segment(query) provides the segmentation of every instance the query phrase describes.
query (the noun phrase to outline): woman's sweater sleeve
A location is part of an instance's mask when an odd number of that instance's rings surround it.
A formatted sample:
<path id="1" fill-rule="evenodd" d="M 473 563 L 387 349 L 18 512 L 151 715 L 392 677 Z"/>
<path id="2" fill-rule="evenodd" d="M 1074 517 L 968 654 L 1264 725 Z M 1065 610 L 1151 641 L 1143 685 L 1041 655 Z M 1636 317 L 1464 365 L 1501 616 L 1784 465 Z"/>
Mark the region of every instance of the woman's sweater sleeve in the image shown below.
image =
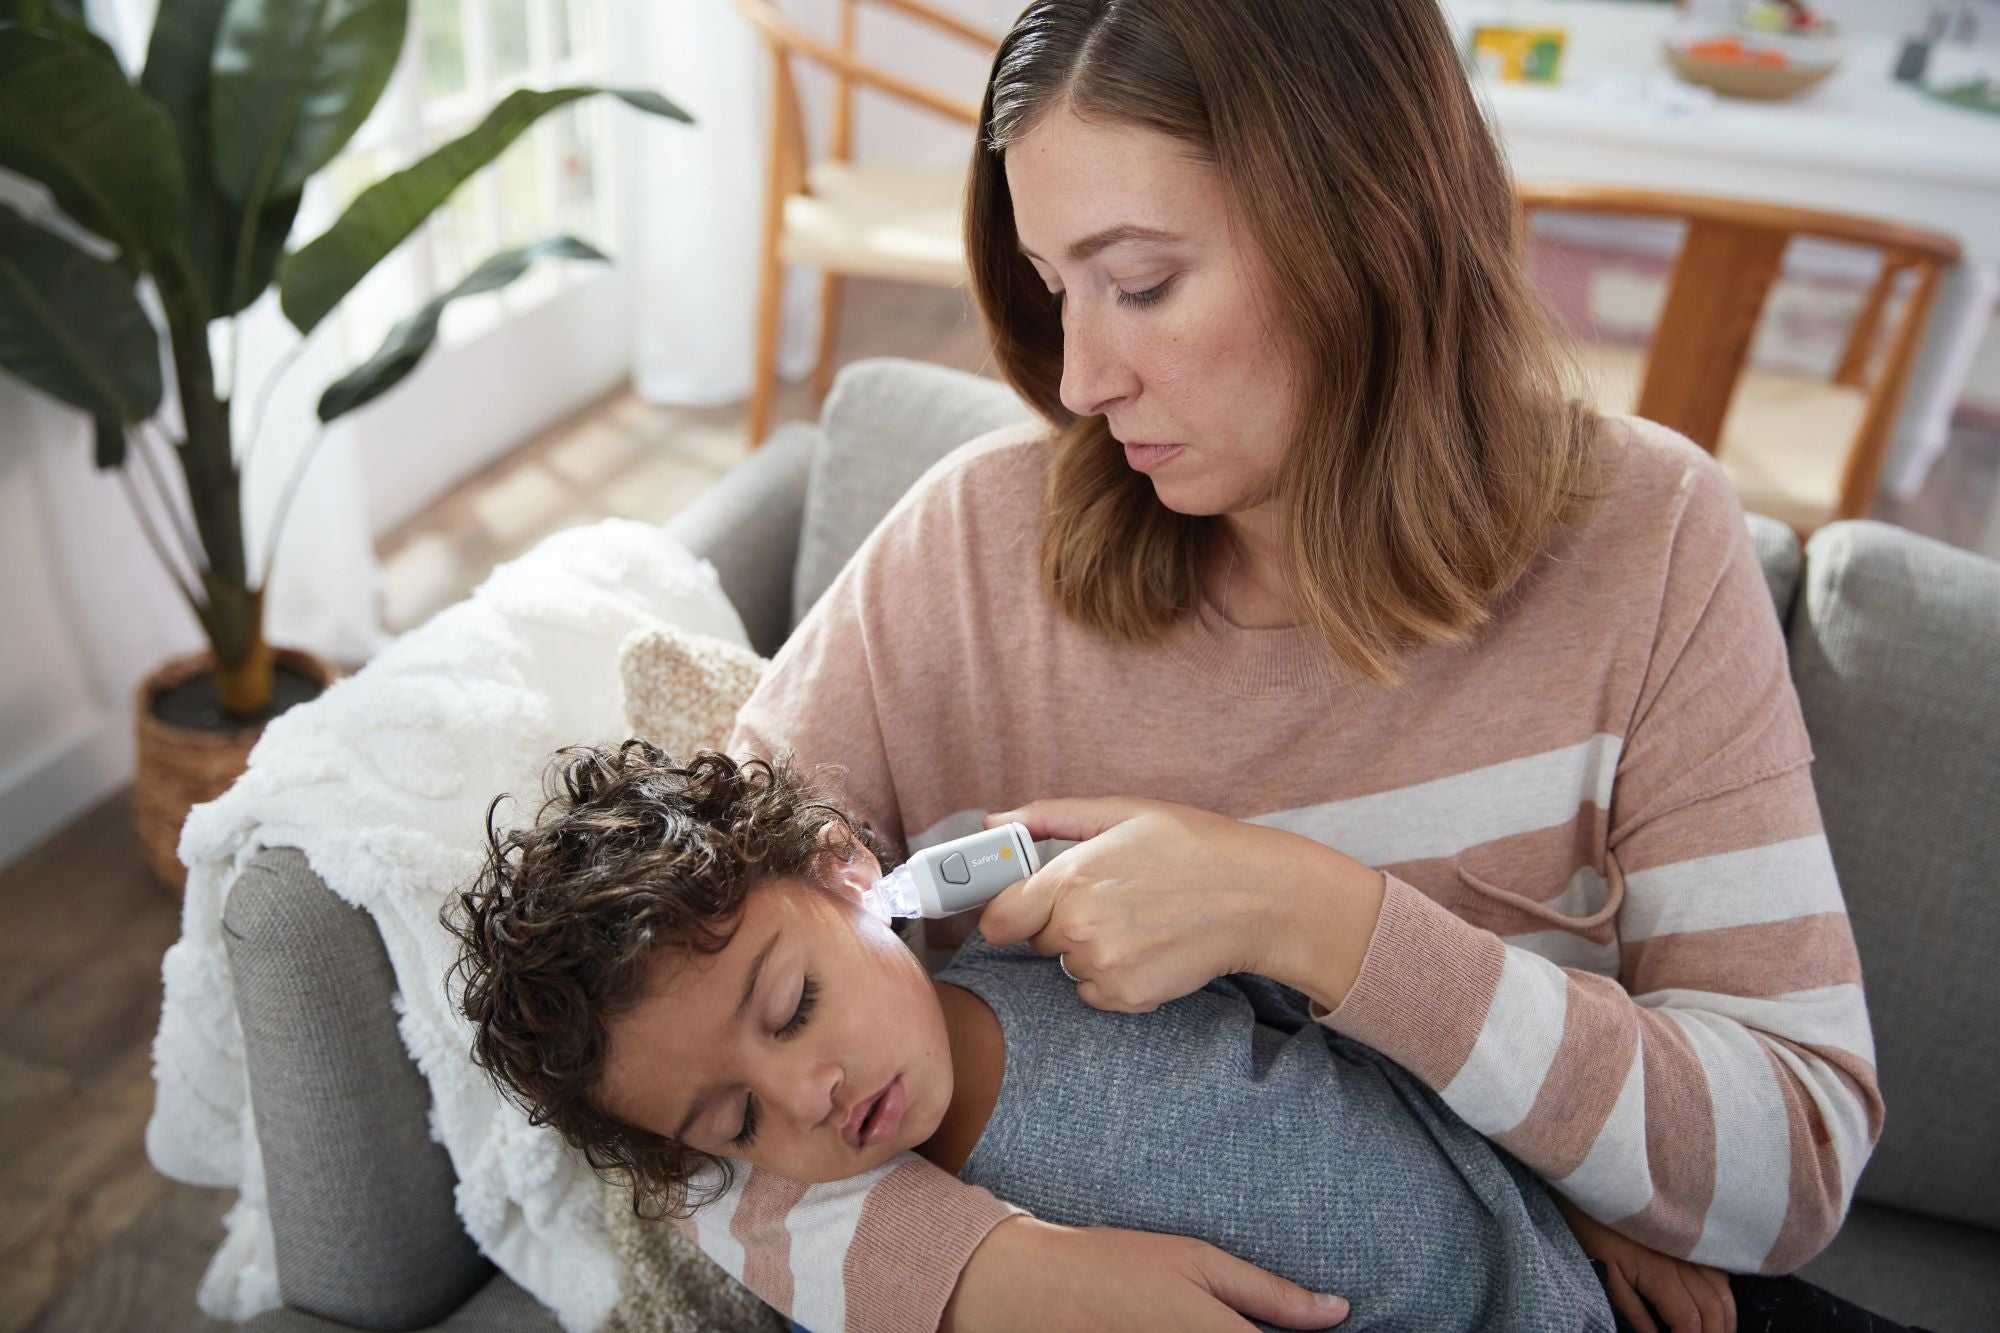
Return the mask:
<path id="1" fill-rule="evenodd" d="M 1423 1077 L 1466 1121 L 1509 1150 L 1589 1214 L 1656 1249 L 1734 1271 L 1791 1272 L 1836 1234 L 1884 1116 L 1858 959 L 1810 778 L 1811 752 L 1773 605 L 1736 499 L 1719 464 L 1696 468 L 1670 554 L 1652 651 L 1610 782 L 1605 873 L 1613 894 L 1619 958 L 1617 979 L 1557 964 L 1458 918 L 1391 873 L 1381 923 L 1353 990 L 1323 1022 L 1379 1048 Z"/>
<path id="2" fill-rule="evenodd" d="M 730 1191 L 695 1215 L 690 1229 L 701 1249 L 769 1304 L 813 1332 L 932 1333 L 973 1251 L 997 1223 L 1022 1211 L 907 1151 L 860 1177 L 807 1187 L 763 1171 L 740 1168 Z M 903 851 L 901 813 L 878 706 L 883 681 L 874 654 L 897 597 L 923 576 L 921 528 L 940 520 L 926 512 L 928 488 L 920 481 L 861 548 L 782 647 L 759 687 L 740 712 L 725 749 L 769 758 L 785 750 L 832 781 L 844 802 Z"/>

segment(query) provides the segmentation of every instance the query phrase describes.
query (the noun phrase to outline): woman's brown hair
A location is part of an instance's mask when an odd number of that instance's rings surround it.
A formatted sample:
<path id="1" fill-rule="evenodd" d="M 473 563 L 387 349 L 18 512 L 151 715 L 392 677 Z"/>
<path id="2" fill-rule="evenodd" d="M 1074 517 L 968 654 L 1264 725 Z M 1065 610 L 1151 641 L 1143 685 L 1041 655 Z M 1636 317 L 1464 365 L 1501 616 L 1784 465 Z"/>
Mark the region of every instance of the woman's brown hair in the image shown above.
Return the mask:
<path id="1" fill-rule="evenodd" d="M 1074 618 L 1122 642 L 1149 641 L 1199 601 L 1202 572 L 1224 531 L 1214 516 L 1184 516 L 1159 503 L 1147 478 L 1126 466 L 1104 416 L 1078 418 L 1060 402 L 1062 319 L 1018 245 L 1003 153 L 1056 109 L 1161 132 L 1216 169 L 1271 274 L 1277 315 L 1298 358 L 1298 421 L 1278 477 L 1285 584 L 1301 614 L 1337 658 L 1371 679 L 1394 686 L 1407 649 L 1467 638 L 1543 549 L 1554 525 L 1582 522 L 1599 496 L 1598 418 L 1563 391 L 1555 346 L 1522 272 L 1516 246 L 1518 215 L 1506 171 L 1434 0 L 1033 0 L 1000 44 L 984 98 L 967 189 L 966 242 L 974 289 L 1006 380 L 1056 427 L 1040 569 L 1049 594 Z"/>
<path id="2" fill-rule="evenodd" d="M 486 860 L 471 886 L 446 907 L 440 918 L 459 946 L 446 980 L 448 994 L 473 1027 L 472 1059 L 534 1125 L 554 1127 L 602 1178 L 631 1186 L 634 1212 L 643 1217 L 686 1216 L 729 1186 L 731 1163 L 611 1116 L 600 1103 L 609 1021 L 638 1001 L 657 956 L 714 954 L 729 944 L 750 887 L 766 879 L 795 878 L 826 886 L 830 857 L 858 843 L 883 860 L 889 854 L 867 824 L 856 821 L 786 759 L 737 761 L 705 749 L 678 766 L 650 742 L 635 738 L 616 746 L 575 746 L 556 752 L 545 774 L 545 802 L 531 825 L 501 832 L 493 817 L 504 795 L 488 807 Z M 711 1191 L 690 1195 L 696 1179 L 711 1181 Z"/>

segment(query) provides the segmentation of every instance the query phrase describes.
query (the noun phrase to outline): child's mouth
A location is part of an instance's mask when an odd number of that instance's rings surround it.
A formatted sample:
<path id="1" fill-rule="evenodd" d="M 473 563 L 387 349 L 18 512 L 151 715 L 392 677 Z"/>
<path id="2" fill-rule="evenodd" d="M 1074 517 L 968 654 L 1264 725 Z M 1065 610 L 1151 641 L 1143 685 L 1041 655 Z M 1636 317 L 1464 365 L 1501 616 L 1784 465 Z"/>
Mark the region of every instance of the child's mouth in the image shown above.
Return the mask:
<path id="1" fill-rule="evenodd" d="M 851 1146 L 858 1148 L 872 1146 L 888 1139 L 900 1125 L 906 1103 L 906 1092 L 899 1074 L 891 1084 L 867 1104 L 859 1124 L 850 1129 L 847 1135 Z"/>

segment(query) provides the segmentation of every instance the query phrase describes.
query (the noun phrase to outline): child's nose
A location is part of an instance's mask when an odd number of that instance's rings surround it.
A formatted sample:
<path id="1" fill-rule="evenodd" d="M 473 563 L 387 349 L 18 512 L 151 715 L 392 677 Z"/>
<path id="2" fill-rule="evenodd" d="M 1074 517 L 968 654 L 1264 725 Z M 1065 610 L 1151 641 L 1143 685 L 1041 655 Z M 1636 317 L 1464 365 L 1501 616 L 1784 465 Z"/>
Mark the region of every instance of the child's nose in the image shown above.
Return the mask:
<path id="1" fill-rule="evenodd" d="M 841 1067 L 830 1061 L 816 1059 L 803 1062 L 803 1066 L 788 1071 L 779 1094 L 780 1101 L 794 1122 L 803 1128 L 813 1129 L 837 1118 L 842 1102 L 837 1095 L 843 1083 Z M 832 1126 L 837 1133 L 841 1126 L 837 1123 Z"/>

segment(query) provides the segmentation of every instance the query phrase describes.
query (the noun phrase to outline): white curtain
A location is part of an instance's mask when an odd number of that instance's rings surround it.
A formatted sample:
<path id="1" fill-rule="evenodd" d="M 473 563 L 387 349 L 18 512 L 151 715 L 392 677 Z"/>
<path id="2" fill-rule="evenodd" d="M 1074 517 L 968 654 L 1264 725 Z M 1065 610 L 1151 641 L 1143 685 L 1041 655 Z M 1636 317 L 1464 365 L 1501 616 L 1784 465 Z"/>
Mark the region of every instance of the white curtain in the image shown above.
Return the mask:
<path id="1" fill-rule="evenodd" d="M 627 136 L 616 159 L 630 166 L 620 177 L 625 259 L 635 265 L 641 287 L 635 315 L 633 380 L 636 390 L 651 402 L 707 406 L 743 400 L 750 389 L 768 139 L 769 60 L 756 32 L 728 0 L 609 0 L 609 31 L 637 35 L 637 41 L 613 41 L 615 72 L 622 82 L 658 89 L 696 118 L 693 127 L 637 115 L 615 118 Z M 789 271 L 782 306 L 778 373 L 791 380 L 809 373 L 818 331 L 818 271 L 794 265 Z"/>

